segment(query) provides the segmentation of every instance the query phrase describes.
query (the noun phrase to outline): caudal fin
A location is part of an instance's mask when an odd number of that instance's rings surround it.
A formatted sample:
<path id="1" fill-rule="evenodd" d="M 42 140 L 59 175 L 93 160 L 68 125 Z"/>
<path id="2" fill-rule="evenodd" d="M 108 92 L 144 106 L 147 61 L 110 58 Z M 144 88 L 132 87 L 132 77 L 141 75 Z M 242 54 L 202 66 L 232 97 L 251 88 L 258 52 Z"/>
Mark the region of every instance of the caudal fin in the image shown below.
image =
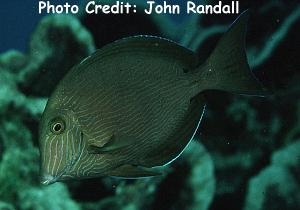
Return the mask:
<path id="1" fill-rule="evenodd" d="M 266 92 L 258 80 L 254 76 L 251 71 L 248 64 L 245 49 L 245 43 L 246 27 L 249 16 L 249 12 L 245 11 L 236 19 L 228 30 L 219 41 L 216 47 L 204 65 L 202 65 L 198 72 L 198 80 L 202 90 L 214 89 L 215 90 L 222 90 L 240 94 L 253 95 L 266 95 Z"/>

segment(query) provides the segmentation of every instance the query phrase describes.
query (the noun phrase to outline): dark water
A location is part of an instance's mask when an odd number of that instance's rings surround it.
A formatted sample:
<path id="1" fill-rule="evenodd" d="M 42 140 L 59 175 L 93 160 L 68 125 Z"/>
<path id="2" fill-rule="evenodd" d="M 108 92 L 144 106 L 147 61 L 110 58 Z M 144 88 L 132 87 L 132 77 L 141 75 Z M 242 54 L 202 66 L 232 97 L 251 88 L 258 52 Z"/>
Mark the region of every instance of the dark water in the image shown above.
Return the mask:
<path id="1" fill-rule="evenodd" d="M 210 53 L 226 28 L 230 25 L 237 15 L 146 15 L 141 12 L 130 15 L 87 15 L 83 14 L 72 16 L 38 14 L 37 1 L 9 1 L 1 3 L 0 23 L 1 27 L 0 60 L 0 209 L 81 209 L 85 210 L 100 209 L 212 209 L 251 210 L 300 209 L 300 65 L 300 1 L 269 0 L 255 1 L 240 1 L 240 11 L 250 8 L 251 15 L 248 25 L 246 45 L 249 64 L 257 78 L 273 93 L 265 98 L 235 95 L 223 92 L 211 91 L 206 92 L 207 109 L 195 139 L 177 160 L 165 168 L 165 176 L 147 179 L 127 180 L 105 177 L 95 179 L 58 183 L 48 186 L 40 186 L 39 178 L 38 126 L 46 101 L 58 82 L 70 68 L 98 48 L 117 39 L 133 35 L 144 34 L 166 37 L 194 50 L 199 54 L 200 60 L 204 61 Z M 83 1 L 68 1 L 80 5 Z M 51 3 L 63 2 L 58 0 Z"/>

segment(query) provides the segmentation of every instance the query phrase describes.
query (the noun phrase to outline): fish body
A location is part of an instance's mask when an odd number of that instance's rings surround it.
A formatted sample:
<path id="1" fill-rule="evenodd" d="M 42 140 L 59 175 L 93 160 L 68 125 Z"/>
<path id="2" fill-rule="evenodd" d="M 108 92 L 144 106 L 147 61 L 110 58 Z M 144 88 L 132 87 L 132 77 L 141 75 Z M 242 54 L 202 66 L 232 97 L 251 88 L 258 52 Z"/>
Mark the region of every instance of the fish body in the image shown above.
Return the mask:
<path id="1" fill-rule="evenodd" d="M 191 140 L 198 126 L 206 104 L 202 94 L 204 90 L 212 89 L 221 90 L 244 94 L 259 94 L 263 92 L 262 87 L 253 76 L 248 66 L 244 49 L 245 28 L 248 17 L 247 13 L 243 13 L 222 38 L 211 55 L 204 64 L 200 64 L 195 53 L 167 39 L 149 36 L 138 36 L 121 39 L 110 44 L 97 51 L 72 69 L 60 82 L 49 99 L 41 120 L 40 140 L 42 183 L 47 184 L 71 178 L 85 178 L 102 176 L 137 177 L 153 176 L 159 174 L 150 168 L 167 164 L 178 157 Z"/>

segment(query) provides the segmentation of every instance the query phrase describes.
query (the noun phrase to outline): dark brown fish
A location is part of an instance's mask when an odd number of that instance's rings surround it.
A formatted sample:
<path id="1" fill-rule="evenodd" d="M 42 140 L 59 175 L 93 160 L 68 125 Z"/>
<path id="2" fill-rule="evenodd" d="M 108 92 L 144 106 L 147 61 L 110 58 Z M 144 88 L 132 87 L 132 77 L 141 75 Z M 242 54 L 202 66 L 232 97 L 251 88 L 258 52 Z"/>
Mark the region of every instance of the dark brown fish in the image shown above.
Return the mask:
<path id="1" fill-rule="evenodd" d="M 130 37 L 116 41 L 102 48 L 76 66 L 62 79 L 50 98 L 42 117 L 40 133 L 41 168 L 43 184 L 49 184 L 61 180 L 72 178 L 84 178 L 102 176 L 137 177 L 151 176 L 159 174 L 149 168 L 167 164 L 179 156 L 195 134 L 204 110 L 203 91 L 211 89 L 228 91 L 241 94 L 259 95 L 263 93 L 262 87 L 253 76 L 249 68 L 244 48 L 245 33 L 248 16 L 247 12 L 241 15 L 224 35 L 211 55 L 203 65 L 199 64 L 197 54 L 171 41 L 162 38 L 147 36 Z"/>

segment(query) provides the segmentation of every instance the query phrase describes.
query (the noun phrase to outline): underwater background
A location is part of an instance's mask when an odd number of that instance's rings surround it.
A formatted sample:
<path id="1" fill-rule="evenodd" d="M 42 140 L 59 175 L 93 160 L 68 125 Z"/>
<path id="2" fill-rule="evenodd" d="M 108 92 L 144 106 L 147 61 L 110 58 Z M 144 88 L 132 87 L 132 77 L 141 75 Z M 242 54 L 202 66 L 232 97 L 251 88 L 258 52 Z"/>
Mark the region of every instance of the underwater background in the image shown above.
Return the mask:
<path id="1" fill-rule="evenodd" d="M 83 13 L 79 15 L 38 15 L 37 1 L 22 1 L 15 0 L 2 2 L 0 6 L 0 168 L 0 210 L 77 210 L 114 209 L 130 210 L 143 209 L 174 209 L 217 210 L 221 209 L 240 210 L 296 210 L 300 209 L 300 6 L 299 0 L 266 0 L 260 1 L 240 0 L 240 11 L 250 8 L 251 14 L 248 26 L 246 45 L 249 64 L 257 78 L 273 93 L 266 97 L 254 97 L 235 95 L 218 91 L 209 91 L 205 93 L 207 104 L 206 111 L 194 140 L 176 161 L 167 166 L 163 176 L 151 178 L 127 180 L 107 177 L 75 181 L 61 182 L 46 186 L 42 186 L 39 181 L 39 164 L 38 131 L 39 121 L 48 98 L 57 84 L 70 68 L 102 46 L 115 40 L 124 37 L 143 34 L 161 36 L 175 41 L 197 52 L 201 61 L 205 60 L 212 51 L 218 40 L 238 15 L 146 15 L 140 12 L 129 15 L 87 15 Z M 185 5 L 185 1 L 176 0 L 168 2 Z M 214 4 L 219 1 L 195 1 L 194 2 Z M 143 7 L 144 1 L 131 1 Z M 69 3 L 84 4 L 84 1 L 69 1 Z M 50 3 L 62 3 L 67 1 L 54 0 Z"/>

